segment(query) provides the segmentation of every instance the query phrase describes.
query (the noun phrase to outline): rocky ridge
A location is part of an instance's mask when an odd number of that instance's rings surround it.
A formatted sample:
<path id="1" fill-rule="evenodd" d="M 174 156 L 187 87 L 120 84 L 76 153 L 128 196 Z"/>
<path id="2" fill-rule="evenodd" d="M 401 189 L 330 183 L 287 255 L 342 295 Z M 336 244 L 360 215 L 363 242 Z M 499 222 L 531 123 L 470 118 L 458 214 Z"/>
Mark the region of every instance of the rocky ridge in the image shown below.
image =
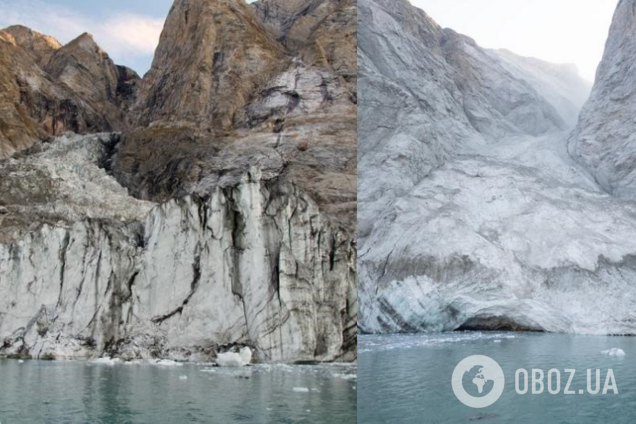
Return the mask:
<path id="1" fill-rule="evenodd" d="M 125 113 L 132 97 L 128 88 L 138 78 L 135 73 L 122 67 L 117 68 L 103 51 L 97 46 L 89 35 L 85 34 L 65 46 L 60 45 L 55 39 L 21 26 L 13 26 L 0 31 L 0 110 L 0 159 L 31 146 L 39 141 L 71 131 L 81 133 L 120 130 L 126 129 Z"/>
<path id="2" fill-rule="evenodd" d="M 634 162 L 636 155 L 636 137 L 633 132 L 634 114 L 636 110 L 636 94 L 633 82 L 636 77 L 636 71 L 632 65 L 636 49 L 636 42 L 632 39 L 636 29 L 636 3 L 631 0 L 621 0 L 618 5 L 610 30 L 603 57 L 597 71 L 596 80 L 589 100 L 583 109 L 576 129 L 570 138 L 569 147 L 570 154 L 587 169 L 592 176 L 604 190 L 618 197 L 632 200 L 636 198 L 636 169 Z"/>

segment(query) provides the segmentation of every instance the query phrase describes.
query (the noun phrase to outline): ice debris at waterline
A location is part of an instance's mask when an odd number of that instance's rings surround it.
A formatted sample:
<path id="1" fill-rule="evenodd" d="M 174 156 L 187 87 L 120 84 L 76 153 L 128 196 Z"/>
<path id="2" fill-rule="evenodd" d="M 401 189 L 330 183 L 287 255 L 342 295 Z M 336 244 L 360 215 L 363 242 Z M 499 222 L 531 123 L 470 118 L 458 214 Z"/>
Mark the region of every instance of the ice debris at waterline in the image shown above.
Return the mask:
<path id="1" fill-rule="evenodd" d="M 609 350 L 605 350 L 601 351 L 601 353 L 609 356 L 625 356 L 625 352 L 622 349 L 618 348 L 613 348 Z"/>
<path id="2" fill-rule="evenodd" d="M 221 353 L 217 355 L 216 363 L 222 367 L 238 367 L 247 365 L 251 362 L 252 356 L 252 350 L 248 347 L 244 347 L 238 353 L 234 352 L 229 352 Z"/>
<path id="3" fill-rule="evenodd" d="M 171 360 L 158 359 L 140 360 L 123 360 L 119 358 L 103 357 L 89 361 L 93 364 L 104 365 L 115 365 L 119 364 L 132 365 L 152 365 L 166 367 L 179 367 L 185 364 Z"/>
<path id="4" fill-rule="evenodd" d="M 121 360 L 117 358 L 104 357 L 96 359 L 92 361 L 92 363 L 97 364 L 110 365 L 114 365 L 122 362 L 121 361 Z"/>

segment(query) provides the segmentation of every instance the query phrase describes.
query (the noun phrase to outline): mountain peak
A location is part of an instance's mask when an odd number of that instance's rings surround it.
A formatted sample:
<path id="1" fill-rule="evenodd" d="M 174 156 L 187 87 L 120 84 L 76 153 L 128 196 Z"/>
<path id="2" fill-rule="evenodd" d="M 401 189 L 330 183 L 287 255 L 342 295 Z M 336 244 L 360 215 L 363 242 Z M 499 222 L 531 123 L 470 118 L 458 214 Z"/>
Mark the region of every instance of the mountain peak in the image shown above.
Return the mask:
<path id="1" fill-rule="evenodd" d="M 47 63 L 53 53 L 62 47 L 58 40 L 51 36 L 40 33 L 22 25 L 14 25 L 4 29 L 3 31 L 11 35 L 14 39 L 16 44 L 26 50 L 35 60 L 42 68 Z"/>
<path id="2" fill-rule="evenodd" d="M 87 32 L 84 32 L 79 36 L 62 47 L 62 49 L 71 50 L 75 50 L 79 49 L 83 50 L 88 53 L 95 55 L 108 56 L 101 48 L 96 42 L 93 35 Z"/>
<path id="3" fill-rule="evenodd" d="M 140 124 L 146 125 L 154 121 L 165 119 L 179 119 L 224 129 L 232 126 L 234 114 L 244 106 L 258 85 L 267 78 L 285 57 L 282 47 L 268 34 L 251 9 L 243 0 L 176 0 L 170 12 L 158 45 L 152 67 L 142 85 L 138 110 Z"/>

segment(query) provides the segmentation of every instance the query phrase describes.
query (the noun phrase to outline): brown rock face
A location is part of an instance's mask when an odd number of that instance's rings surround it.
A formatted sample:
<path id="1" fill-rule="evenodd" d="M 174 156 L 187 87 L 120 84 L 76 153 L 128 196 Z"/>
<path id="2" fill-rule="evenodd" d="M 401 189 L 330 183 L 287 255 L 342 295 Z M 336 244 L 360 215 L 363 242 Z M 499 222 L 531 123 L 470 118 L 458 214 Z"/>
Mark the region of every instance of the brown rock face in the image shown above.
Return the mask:
<path id="1" fill-rule="evenodd" d="M 357 112 L 355 88 L 355 4 L 351 1 L 334 2 L 325 0 L 312 2 L 312 18 L 302 18 L 300 11 L 292 11 L 298 30 L 291 47 L 285 42 L 278 42 L 271 23 L 266 26 L 253 10 L 241 0 L 202 1 L 177 0 L 167 20 L 152 68 L 142 82 L 138 101 L 133 109 L 138 126 L 125 135 L 116 160 L 115 173 L 119 180 L 141 199 L 161 200 L 190 193 L 203 193 L 216 184 L 232 185 L 252 166 L 260 167 L 265 179 L 287 178 L 311 195 L 331 218 L 351 231 L 355 228 L 356 200 L 356 124 Z M 290 10 L 304 6 L 302 2 L 270 2 L 266 5 Z"/>
<path id="2" fill-rule="evenodd" d="M 95 42 L 91 34 L 85 33 L 54 52 L 45 69 L 54 80 L 68 87 L 85 101 L 94 106 L 113 129 L 123 130 L 127 127 L 126 118 L 126 112 L 132 99 L 131 90 L 125 86 L 139 77 L 129 69 L 116 66 L 107 54 Z"/>
<path id="3" fill-rule="evenodd" d="M 20 25 L 14 25 L 3 30 L 12 36 L 13 36 L 17 45 L 21 47 L 32 55 L 38 65 L 43 68 L 48 62 L 53 54 L 63 46 L 55 38 L 40 33 Z"/>
<path id="4" fill-rule="evenodd" d="M 66 86 L 54 82 L 36 63 L 34 58 L 16 43 L 15 39 L 9 33 L 0 32 L 0 158 L 4 158 L 18 151 L 28 147 L 50 135 L 58 135 L 66 131 L 73 131 L 79 133 L 113 129 L 109 123 L 101 117 L 97 111 Z"/>
<path id="5" fill-rule="evenodd" d="M 329 66 L 346 80 L 351 91 L 356 92 L 357 66 L 356 52 L 357 40 L 356 34 L 357 24 L 356 2 L 352 0 L 294 0 L 290 1 L 274 0 L 261 0 L 253 4 L 254 10 L 270 32 L 293 53 L 299 54 L 306 63 L 324 66 Z"/>
<path id="6" fill-rule="evenodd" d="M 307 63 L 328 66 L 344 79 L 349 89 L 357 99 L 357 58 L 356 54 L 357 42 L 357 11 L 356 2 L 352 0 L 338 2 L 338 6 L 315 27 L 301 53 L 302 59 Z"/>
<path id="7" fill-rule="evenodd" d="M 204 1 L 196 0 L 178 0 L 174 4 L 165 25 L 151 70 L 141 84 L 140 100 L 136 110 L 139 124 L 147 125 L 155 121 L 166 120 L 173 121 L 184 120 L 217 130 L 225 130 L 232 127 L 234 116 L 247 102 L 251 94 L 257 87 L 268 79 L 284 58 L 284 51 L 263 28 L 247 5 L 243 1 L 231 0 Z"/>
<path id="8" fill-rule="evenodd" d="M 19 81 L 14 73 L 13 64 L 8 62 L 18 49 L 15 40 L 10 34 L 0 31 L 0 61 L 4 65 L 0 67 L 0 160 L 18 150 L 27 147 L 40 137 L 45 136 L 43 131 L 35 120 L 29 116 L 29 111 L 20 102 L 21 98 Z M 26 61 L 31 58 L 22 58 Z M 13 57 L 14 60 L 19 58 Z"/>
<path id="9" fill-rule="evenodd" d="M 253 8 L 268 30 L 291 51 L 299 51 L 304 47 L 314 31 L 319 27 L 324 20 L 347 3 L 352 4 L 350 0 L 293 0 L 289 1 L 275 0 L 262 0 L 252 4 Z"/>

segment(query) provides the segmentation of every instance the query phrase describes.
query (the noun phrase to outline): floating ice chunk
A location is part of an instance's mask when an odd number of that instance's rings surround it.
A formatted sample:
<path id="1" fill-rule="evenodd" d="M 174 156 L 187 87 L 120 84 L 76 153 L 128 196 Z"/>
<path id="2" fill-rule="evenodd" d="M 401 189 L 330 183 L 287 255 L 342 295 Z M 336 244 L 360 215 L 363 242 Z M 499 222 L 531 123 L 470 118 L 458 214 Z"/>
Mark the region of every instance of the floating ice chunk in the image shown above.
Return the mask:
<path id="1" fill-rule="evenodd" d="M 331 376 L 334 378 L 338 378 L 348 380 L 352 380 L 357 379 L 357 374 L 348 374 L 340 373 L 336 373 Z"/>
<path id="2" fill-rule="evenodd" d="M 24 360 L 18 360 L 19 365 L 20 364 L 24 363 Z"/>
<path id="3" fill-rule="evenodd" d="M 237 367 L 244 366 L 250 363 L 252 356 L 252 352 L 249 347 L 245 347 L 240 350 L 240 353 L 230 352 L 221 353 L 217 355 L 216 363 L 222 367 Z"/>
<path id="4" fill-rule="evenodd" d="M 308 393 L 310 392 L 309 388 L 303 387 L 294 387 L 293 390 L 294 392 L 301 393 Z"/>
<path id="5" fill-rule="evenodd" d="M 93 360 L 92 362 L 97 364 L 110 365 L 114 365 L 121 362 L 121 360 L 117 358 L 104 357 Z"/>
<path id="6" fill-rule="evenodd" d="M 178 378 L 181 380 L 188 380 L 188 377 L 186 375 L 182 375 Z"/>
<path id="7" fill-rule="evenodd" d="M 169 367 L 178 367 L 183 366 L 183 364 L 175 361 L 169 360 L 159 360 L 156 365 L 164 366 Z"/>
<path id="8" fill-rule="evenodd" d="M 602 353 L 609 356 L 625 356 L 625 352 L 622 349 L 618 348 L 611 348 L 613 349 L 601 351 L 601 353 Z"/>
<path id="9" fill-rule="evenodd" d="M 159 359 L 161 360 L 152 360 L 148 362 L 152 365 L 156 365 L 166 367 L 174 367 L 183 366 L 183 364 L 172 360 Z"/>
<path id="10" fill-rule="evenodd" d="M 251 363 L 252 357 L 252 352 L 250 348 L 249 347 L 245 347 L 240 350 L 239 354 L 244 363 L 247 364 Z"/>
<path id="11" fill-rule="evenodd" d="M 501 340 L 499 339 L 492 341 L 495 343 L 501 343 Z"/>

